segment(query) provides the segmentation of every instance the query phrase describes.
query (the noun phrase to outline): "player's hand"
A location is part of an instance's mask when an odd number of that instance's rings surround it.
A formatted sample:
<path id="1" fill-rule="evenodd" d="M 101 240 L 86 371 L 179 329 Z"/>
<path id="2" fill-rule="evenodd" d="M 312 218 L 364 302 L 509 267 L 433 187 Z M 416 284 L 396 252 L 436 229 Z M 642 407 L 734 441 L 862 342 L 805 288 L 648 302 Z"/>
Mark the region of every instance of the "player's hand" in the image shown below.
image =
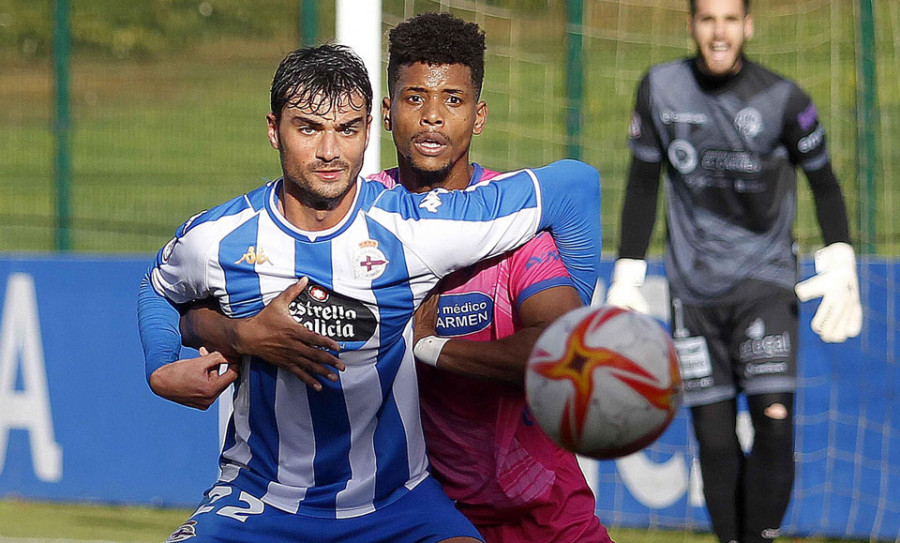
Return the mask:
<path id="1" fill-rule="evenodd" d="M 633 259 L 621 258 L 615 261 L 611 284 L 607 292 L 606 304 L 633 310 L 645 314 L 649 314 L 649 305 L 639 289 L 645 281 L 647 265 L 646 261 L 641 259 Z"/>
<path id="2" fill-rule="evenodd" d="M 338 357 L 325 350 L 339 351 L 340 347 L 334 340 L 311 331 L 293 318 L 289 311 L 289 304 L 301 293 L 308 283 L 308 279 L 304 278 L 287 288 L 258 313 L 252 317 L 240 320 L 235 329 L 236 336 L 234 343 L 239 353 L 253 355 L 290 372 L 317 391 L 323 388 L 316 376 L 325 378 L 333 382 L 338 380 L 338 376 L 331 368 L 343 371 L 345 366 Z"/>
<path id="3" fill-rule="evenodd" d="M 807 301 L 814 298 L 823 297 L 811 323 L 812 330 L 826 342 L 842 342 L 851 337 L 855 337 L 860 334 L 862 323 L 862 307 L 860 302 L 855 253 L 850 245 L 839 242 L 827 246 L 815 252 L 815 265 L 816 275 L 795 285 L 795 291 L 800 301 Z"/>
<path id="4" fill-rule="evenodd" d="M 202 346 L 199 351 L 201 356 L 197 358 L 183 359 L 165 365 L 154 371 L 150 378 L 150 386 L 154 393 L 171 401 L 190 407 L 202 410 L 207 410 L 223 391 L 238 377 L 237 364 L 230 363 L 224 356 L 217 352 L 210 353 Z M 221 375 L 219 371 L 222 364 L 227 364 L 227 368 Z"/>
<path id="5" fill-rule="evenodd" d="M 432 291 L 426 298 L 415 313 L 414 322 L 414 341 L 416 342 L 425 337 L 438 335 L 436 330 L 438 311 L 438 303 L 441 295 L 436 291 Z"/>

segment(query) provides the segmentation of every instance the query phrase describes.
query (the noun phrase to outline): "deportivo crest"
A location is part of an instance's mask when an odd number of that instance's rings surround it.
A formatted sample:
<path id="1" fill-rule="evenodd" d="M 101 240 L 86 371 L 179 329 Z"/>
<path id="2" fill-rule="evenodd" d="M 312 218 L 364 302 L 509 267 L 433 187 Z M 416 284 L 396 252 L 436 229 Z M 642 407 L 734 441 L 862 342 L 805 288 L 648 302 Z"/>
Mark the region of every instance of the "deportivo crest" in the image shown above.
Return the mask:
<path id="1" fill-rule="evenodd" d="M 354 277 L 357 279 L 371 280 L 381 276 L 384 272 L 389 262 L 383 252 L 378 247 L 378 242 L 373 240 L 367 240 L 360 243 L 358 248 L 352 255 L 353 260 L 352 262 Z"/>
<path id="2" fill-rule="evenodd" d="M 739 132 L 747 139 L 752 139 L 762 131 L 763 125 L 763 121 L 762 116 L 759 111 L 752 107 L 747 107 L 738 112 L 734 120 L 734 125 Z"/>
<path id="3" fill-rule="evenodd" d="M 196 527 L 197 521 L 193 520 L 189 520 L 183 524 L 165 540 L 165 543 L 175 543 L 184 541 L 191 538 L 196 537 Z"/>

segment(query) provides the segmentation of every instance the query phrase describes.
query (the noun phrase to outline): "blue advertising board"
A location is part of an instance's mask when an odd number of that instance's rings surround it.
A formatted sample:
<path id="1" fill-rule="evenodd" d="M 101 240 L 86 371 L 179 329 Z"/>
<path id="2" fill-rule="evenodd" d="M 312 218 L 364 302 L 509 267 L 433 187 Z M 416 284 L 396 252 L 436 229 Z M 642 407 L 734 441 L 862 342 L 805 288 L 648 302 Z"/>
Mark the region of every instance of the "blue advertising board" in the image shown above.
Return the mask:
<path id="1" fill-rule="evenodd" d="M 150 257 L 27 257 L 0 258 L 0 497 L 192 506 L 216 478 L 221 426 L 228 405 L 214 406 L 207 413 L 176 405 L 154 396 L 146 384 L 136 321 L 136 291 Z M 786 533 L 895 540 L 900 534 L 900 378 L 897 355 L 900 338 L 897 315 L 900 304 L 900 267 L 893 261 L 867 260 L 860 267 L 865 311 L 863 335 L 840 345 L 825 345 L 808 328 L 816 302 L 801 304 L 800 385 L 797 396 L 796 477 L 794 495 L 783 526 Z M 645 450 L 617 461 L 583 461 L 583 468 L 597 495 L 598 515 L 609 525 L 699 530 L 709 529 L 689 418 L 684 408 L 659 441 Z M 655 316 L 667 320 L 667 290 L 661 265 L 654 261 L 644 290 Z M 749 444 L 753 434 L 747 416 L 742 414 L 739 434 Z M 604 262 L 603 276 L 608 278 L 612 262 Z M 804 276 L 812 274 L 810 263 L 804 263 Z"/>
<path id="2" fill-rule="evenodd" d="M 34 258 L 0 259 L 0 453 L 0 495 L 57 500 L 98 500 L 107 502 L 194 505 L 217 475 L 218 428 L 216 411 L 203 412 L 182 407 L 154 396 L 146 384 L 136 321 L 136 298 L 139 282 L 151 259 Z"/>

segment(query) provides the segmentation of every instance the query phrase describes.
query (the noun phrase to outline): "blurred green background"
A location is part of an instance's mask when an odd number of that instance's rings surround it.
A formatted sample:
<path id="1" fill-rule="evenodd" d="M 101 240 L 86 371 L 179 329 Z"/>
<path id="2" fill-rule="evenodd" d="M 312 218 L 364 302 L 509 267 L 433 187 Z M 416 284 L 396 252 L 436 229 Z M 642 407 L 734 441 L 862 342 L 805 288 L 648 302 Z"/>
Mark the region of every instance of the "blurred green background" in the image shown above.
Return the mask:
<path id="1" fill-rule="evenodd" d="M 187 217 L 280 175 L 277 153 L 268 146 L 265 127 L 270 79 L 280 59 L 302 42 L 301 0 L 145 0 L 133 2 L 70 0 L 69 11 L 71 34 L 71 246 L 74 251 L 100 253 L 154 253 Z M 859 3 L 852 0 L 770 0 L 753 2 L 757 34 L 748 47 L 748 55 L 800 83 L 815 101 L 826 124 L 833 161 L 847 198 L 855 238 L 860 239 L 859 221 L 871 221 L 875 228 L 871 240 L 877 253 L 894 256 L 900 252 L 900 219 L 891 212 L 900 193 L 900 154 L 890 145 L 900 137 L 900 1 L 875 0 L 875 82 L 879 100 L 874 187 L 858 179 L 858 111 Z M 490 111 L 486 132 L 475 140 L 474 157 L 485 166 L 501 170 L 540 165 L 570 155 L 566 121 L 566 0 L 383 0 L 384 33 L 408 16 L 426 11 L 447 10 L 480 24 L 487 32 L 488 56 L 484 95 Z M 57 192 L 54 176 L 53 0 L 0 0 L 0 251 L 53 251 L 55 246 Z M 583 130 L 577 142 L 581 158 L 599 169 L 604 181 L 603 214 L 605 253 L 614 254 L 623 186 L 629 158 L 625 137 L 636 83 L 649 65 L 692 53 L 686 29 L 687 0 L 587 0 L 581 3 L 583 26 L 568 28 L 581 37 L 584 62 Z M 822 245 L 804 178 L 796 232 L 804 254 Z M 334 2 L 316 2 L 316 35 L 321 41 L 334 38 Z M 375 125 L 381 136 L 382 168 L 396 164 L 390 136 Z M 659 254 L 664 231 L 659 220 L 652 250 Z M 870 210 L 866 198 L 877 204 Z"/>

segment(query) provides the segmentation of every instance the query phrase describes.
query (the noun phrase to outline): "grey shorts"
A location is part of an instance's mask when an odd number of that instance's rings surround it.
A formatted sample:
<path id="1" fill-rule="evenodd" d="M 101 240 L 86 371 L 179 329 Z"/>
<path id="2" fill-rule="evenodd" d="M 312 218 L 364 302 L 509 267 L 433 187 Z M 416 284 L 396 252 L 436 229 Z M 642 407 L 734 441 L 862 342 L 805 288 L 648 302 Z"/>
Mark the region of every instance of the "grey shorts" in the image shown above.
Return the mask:
<path id="1" fill-rule="evenodd" d="M 798 322 L 798 303 L 793 290 L 760 281 L 745 281 L 736 292 L 736 301 L 727 304 L 689 305 L 676 298 L 671 299 L 671 323 L 684 385 L 684 403 L 689 406 L 708 404 L 735 397 L 739 393 L 752 394 L 792 392 L 796 389 L 797 373 L 796 363 Z"/>

